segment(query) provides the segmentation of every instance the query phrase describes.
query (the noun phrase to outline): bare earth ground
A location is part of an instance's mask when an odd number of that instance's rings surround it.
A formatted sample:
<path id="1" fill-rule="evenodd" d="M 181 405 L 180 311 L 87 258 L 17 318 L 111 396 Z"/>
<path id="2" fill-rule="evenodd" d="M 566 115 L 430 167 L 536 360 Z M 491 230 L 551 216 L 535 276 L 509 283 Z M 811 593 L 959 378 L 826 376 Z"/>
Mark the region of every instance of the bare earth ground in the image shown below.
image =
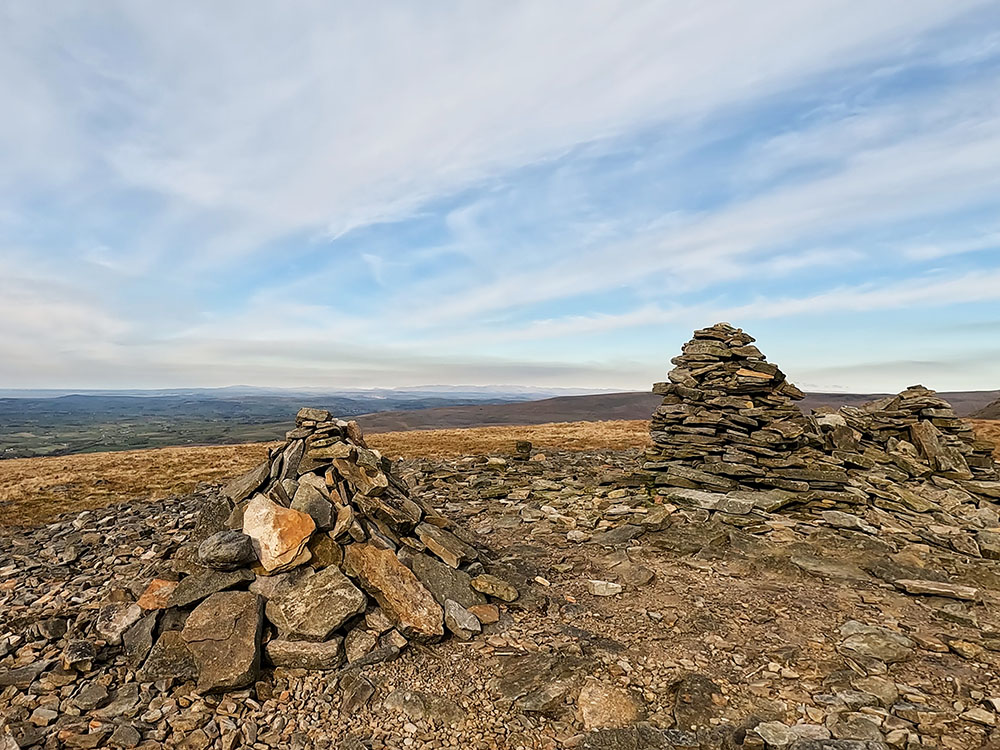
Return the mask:
<path id="1" fill-rule="evenodd" d="M 408 648 L 396 662 L 376 664 L 360 671 L 375 689 L 369 701 L 352 707 L 334 673 L 281 669 L 266 673 L 254 687 L 226 697 L 196 695 L 190 682 L 165 691 L 147 684 L 123 707 L 65 712 L 82 684 L 95 678 L 83 674 L 71 685 L 37 680 L 31 688 L 0 690 L 0 714 L 40 736 L 53 735 L 45 709 L 59 710 L 60 739 L 53 747 L 91 747 L 126 725 L 142 731 L 144 747 L 352 750 L 623 750 L 640 746 L 634 734 L 591 744 L 577 697 L 585 684 L 628 693 L 654 728 L 734 727 L 752 718 L 833 734 L 847 744 L 795 744 L 796 749 L 892 750 L 1000 748 L 999 716 L 984 699 L 1000 699 L 1000 561 L 970 560 L 902 529 L 882 528 L 877 535 L 833 528 L 811 518 L 772 517 L 762 527 L 745 528 L 709 518 L 706 512 L 674 510 L 664 528 L 649 527 L 639 537 L 604 537 L 604 530 L 642 527 L 653 508 L 644 489 L 632 482 L 638 450 L 622 445 L 645 440 L 643 422 L 372 437 L 389 455 L 405 450 L 435 453 L 435 458 L 404 459 L 401 472 L 421 496 L 524 572 L 520 597 L 475 639 Z M 141 591 L 192 532 L 204 495 L 111 507 L 65 518 L 59 526 L 0 531 L 0 613 L 7 607 L 14 625 L 94 610 L 111 597 Z M 507 452 L 514 438 L 536 439 L 537 444 L 575 430 L 578 445 L 605 440 L 613 449 L 543 450 L 530 463 L 451 456 L 461 452 Z M 891 583 L 898 578 L 934 578 L 979 588 L 975 603 L 906 594 Z M 429 710 L 407 715 L 385 702 L 399 687 L 450 702 L 460 717 L 456 723 Z M 527 697 L 563 689 L 547 670 L 569 665 L 574 688 L 545 712 L 527 709 Z M 29 632 L 30 652 L 1 667 L 58 657 L 60 643 Z M 655 748 L 719 750 L 731 746 L 681 732 Z M 878 642 L 850 649 L 850 628 L 874 627 Z M 621 594 L 596 597 L 587 581 L 619 581 Z M 908 643 L 901 654 L 881 660 L 886 636 Z M 175 453 L 177 472 L 188 464 L 206 463 L 205 454 Z M 214 462 L 221 477 L 243 459 L 219 453 Z M 523 696 L 515 679 L 526 667 L 532 693 Z M 157 457 L 117 470 L 152 471 Z M 163 473 L 146 476 L 146 487 L 169 485 Z M 74 478 L 86 485 L 88 475 L 64 469 L 63 482 Z M 189 465 L 187 482 L 206 478 Z"/>
<path id="2" fill-rule="evenodd" d="M 153 499 L 191 492 L 200 482 L 215 483 L 244 471 L 263 460 L 269 442 L 227 446 L 181 447 L 0 461 L 0 526 L 29 526 L 45 523 L 59 513 L 96 508 L 130 499 Z M 392 458 L 436 458 L 511 452 L 515 440 L 529 440 L 541 450 L 619 450 L 645 447 L 648 443 L 648 423 L 644 420 L 555 423 L 525 426 L 499 426 L 438 430 L 419 430 L 368 435 L 368 443 Z M 1000 421 L 973 420 L 979 435 L 997 444 L 996 456 L 1000 459 Z"/>

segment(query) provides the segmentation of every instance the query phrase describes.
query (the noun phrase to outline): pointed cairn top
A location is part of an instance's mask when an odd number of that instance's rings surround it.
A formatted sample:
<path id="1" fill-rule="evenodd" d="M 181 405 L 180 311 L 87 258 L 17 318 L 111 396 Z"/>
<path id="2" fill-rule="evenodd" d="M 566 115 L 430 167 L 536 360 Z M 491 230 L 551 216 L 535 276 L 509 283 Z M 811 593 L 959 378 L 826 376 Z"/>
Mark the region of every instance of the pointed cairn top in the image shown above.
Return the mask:
<path id="1" fill-rule="evenodd" d="M 746 394 L 772 394 L 778 401 L 803 399 L 804 393 L 786 380 L 784 373 L 775 365 L 766 361 L 766 357 L 754 344 L 755 339 L 740 329 L 723 322 L 694 332 L 693 338 L 682 346 L 682 354 L 670 360 L 676 366 L 668 375 L 670 383 L 654 385 L 654 392 L 666 395 L 673 393 L 684 399 L 699 401 L 712 398 Z"/>

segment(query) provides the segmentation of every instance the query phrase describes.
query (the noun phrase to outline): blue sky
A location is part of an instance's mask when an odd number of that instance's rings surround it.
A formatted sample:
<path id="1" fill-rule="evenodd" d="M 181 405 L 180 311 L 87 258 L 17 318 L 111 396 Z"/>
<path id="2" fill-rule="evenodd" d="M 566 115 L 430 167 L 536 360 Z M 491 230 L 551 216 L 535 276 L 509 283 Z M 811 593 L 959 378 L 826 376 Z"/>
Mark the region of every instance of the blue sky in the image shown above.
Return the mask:
<path id="1" fill-rule="evenodd" d="M 917 381 L 940 390 L 1000 388 L 1000 5 L 988 1 L 636 2 L 190 2 L 0 2 L 0 387 L 397 386 L 436 383 L 642 388 L 661 378 L 690 330 L 724 319 L 749 331 L 798 385 L 809 389 L 898 390 Z"/>

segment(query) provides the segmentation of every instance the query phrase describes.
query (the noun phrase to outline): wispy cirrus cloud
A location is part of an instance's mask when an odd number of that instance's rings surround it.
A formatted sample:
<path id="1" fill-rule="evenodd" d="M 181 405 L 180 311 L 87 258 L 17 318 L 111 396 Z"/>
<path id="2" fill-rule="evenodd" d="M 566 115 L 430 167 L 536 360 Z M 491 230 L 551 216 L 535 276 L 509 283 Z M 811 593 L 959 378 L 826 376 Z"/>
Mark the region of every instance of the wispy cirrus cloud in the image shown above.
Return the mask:
<path id="1" fill-rule="evenodd" d="M 510 381 L 593 377 L 595 386 L 639 386 L 655 375 L 689 327 L 719 316 L 752 322 L 780 341 L 800 340 L 803 369 L 824 359 L 809 343 L 820 318 L 829 347 L 860 346 L 848 330 L 864 315 L 899 347 L 925 345 L 928 308 L 962 326 L 988 315 L 998 264 L 996 212 L 1000 209 L 1000 14 L 990 2 L 783 3 L 500 3 L 461 7 L 315 2 L 157 6 L 109 1 L 42 9 L 19 3 L 0 4 L 0 100 L 13 115 L 0 119 L 0 255 L 12 269 L 0 307 L 0 345 L 13 354 L 0 367 L 0 385 L 195 385 L 205 381 L 316 384 L 388 385 L 489 377 L 489 362 Z M 967 356 L 977 341 L 940 337 L 939 357 Z M 887 376 L 888 369 L 857 370 L 858 389 Z M 987 359 L 975 382 L 1000 378 L 1000 363 Z"/>

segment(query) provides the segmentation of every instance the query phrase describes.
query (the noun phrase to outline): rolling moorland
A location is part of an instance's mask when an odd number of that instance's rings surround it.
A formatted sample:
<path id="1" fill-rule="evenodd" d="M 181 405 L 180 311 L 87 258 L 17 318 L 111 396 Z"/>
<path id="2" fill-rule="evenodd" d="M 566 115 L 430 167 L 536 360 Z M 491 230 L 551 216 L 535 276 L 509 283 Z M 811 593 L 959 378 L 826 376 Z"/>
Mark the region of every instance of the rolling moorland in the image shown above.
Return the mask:
<path id="1" fill-rule="evenodd" d="M 303 404 L 325 409 L 348 418 L 385 411 L 418 410 L 427 408 L 501 404 L 550 396 L 564 389 L 495 388 L 455 388 L 431 386 L 417 389 L 386 389 L 329 392 L 240 387 L 162 391 L 120 391 L 69 393 L 38 391 L 0 391 L 0 459 L 186 445 L 222 445 L 279 439 L 290 427 L 290 416 Z"/>
<path id="2" fill-rule="evenodd" d="M 291 426 L 290 416 L 302 405 L 330 410 L 343 418 L 356 418 L 367 433 L 505 425 L 525 425 L 598 420 L 646 420 L 660 399 L 649 392 L 608 393 L 549 397 L 552 392 L 539 389 L 426 389 L 361 391 L 321 394 L 314 391 L 271 391 L 236 387 L 231 389 L 160 392 L 123 392 L 50 395 L 32 391 L 17 398 L 0 398 L 0 458 L 23 458 L 161 447 L 240 444 L 280 439 Z M 942 393 L 961 417 L 997 418 L 1000 391 Z M 810 393 L 799 405 L 806 412 L 820 406 L 858 405 L 885 394 Z"/>
<path id="3" fill-rule="evenodd" d="M 7 607 L 10 634 L 0 632 L 0 738 L 12 747 L 41 747 L 46 737 L 57 737 L 66 747 L 337 748 L 338 750 L 522 747 L 524 750 L 909 750 L 917 747 L 1000 748 L 1000 530 L 990 503 L 958 509 L 947 495 L 935 496 L 943 505 L 909 508 L 893 503 L 775 511 L 749 509 L 746 498 L 658 487 L 655 501 L 637 477 L 641 449 L 649 444 L 649 421 L 608 421 L 410 431 L 368 435 L 369 444 L 392 456 L 398 473 L 439 522 L 476 544 L 488 574 L 470 580 L 503 597 L 480 607 L 485 597 L 469 588 L 470 575 L 432 558 L 449 551 L 436 547 L 409 560 L 422 585 L 443 603 L 449 633 L 441 642 L 410 642 L 378 617 L 411 617 L 406 598 L 385 601 L 350 622 L 348 635 L 306 645 L 271 635 L 262 646 L 269 666 L 245 679 L 257 681 L 226 695 L 203 694 L 202 681 L 215 672 L 178 656 L 186 649 L 225 678 L 238 670 L 247 641 L 222 605 L 254 597 L 254 590 L 209 593 L 246 572 L 200 571 L 191 565 L 231 510 L 217 488 L 224 480 L 267 459 L 268 449 L 282 444 L 185 447 L 0 461 L 0 609 Z M 277 575 L 265 612 L 275 619 L 286 601 L 306 601 L 299 590 L 335 577 L 341 547 L 318 547 L 312 565 L 321 572 Z M 992 438 L 1000 451 L 1000 423 L 974 421 L 979 438 Z M 320 597 L 314 617 L 340 600 Z M 515 440 L 532 440 L 535 448 L 527 455 Z M 957 512 L 980 514 L 977 527 Z M 470 610 L 456 608 L 453 596 L 467 600 Z"/>
<path id="4" fill-rule="evenodd" d="M 124 501 L 166 497 L 191 492 L 200 482 L 217 483 L 246 470 L 261 460 L 275 440 L 228 445 L 181 446 L 0 460 L 0 526 L 31 526 L 46 523 L 59 514 L 95 508 Z M 447 458 L 510 454 L 516 440 L 529 440 L 540 451 L 632 450 L 649 446 L 649 419 L 616 419 L 602 414 L 598 419 L 556 421 L 538 424 L 497 424 L 462 428 L 416 429 L 368 433 L 368 443 L 392 459 Z M 1000 420 L 972 419 L 977 435 L 996 444 L 995 456 L 1000 460 Z M 550 400 L 577 404 L 591 397 Z M 650 394 L 635 394 L 635 401 L 649 400 Z M 461 412 L 449 406 L 448 413 Z M 478 412 L 484 407 L 468 407 Z M 568 417 L 576 411 L 560 413 Z M 373 421 L 383 416 L 372 415 Z"/>

